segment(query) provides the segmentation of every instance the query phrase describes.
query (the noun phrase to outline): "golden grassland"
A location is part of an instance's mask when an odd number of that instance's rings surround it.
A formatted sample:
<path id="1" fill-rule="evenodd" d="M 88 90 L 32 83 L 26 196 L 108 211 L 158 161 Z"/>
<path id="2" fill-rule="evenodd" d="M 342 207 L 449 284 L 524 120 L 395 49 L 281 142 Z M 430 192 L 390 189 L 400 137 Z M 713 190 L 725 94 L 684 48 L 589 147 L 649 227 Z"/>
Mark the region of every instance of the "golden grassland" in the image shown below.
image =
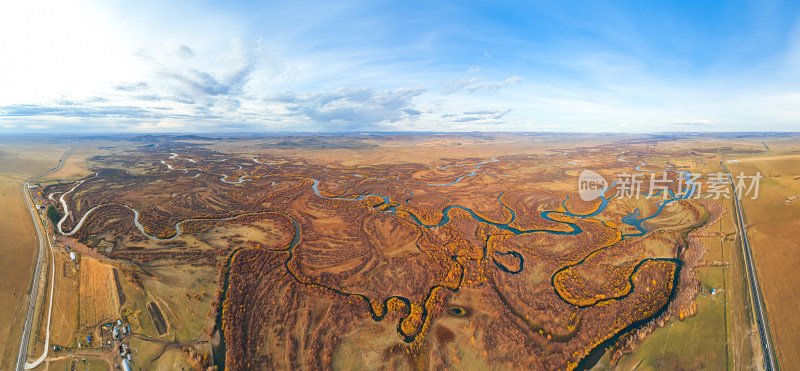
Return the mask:
<path id="1" fill-rule="evenodd" d="M 54 292 L 51 328 L 51 342 L 56 345 L 65 346 L 73 346 L 73 335 L 77 331 L 78 309 L 78 273 L 75 262 L 71 261 L 68 254 L 62 250 L 56 253 L 55 286 Z"/>
<path id="2" fill-rule="evenodd" d="M 743 197 L 742 204 L 757 271 L 764 296 L 768 318 L 780 365 L 784 367 L 800 364 L 800 324 L 796 319 L 796 314 L 800 308 L 800 293 L 796 289 L 800 284 L 800 275 L 796 274 L 800 258 L 800 244 L 797 237 L 797 232 L 800 228 L 800 199 L 790 201 L 791 197 L 800 196 L 800 155 L 797 150 L 800 146 L 792 147 L 783 142 L 770 147 L 774 150 L 766 155 L 727 165 L 733 174 L 744 172 L 747 176 L 759 170 L 764 177 L 761 181 L 758 198 L 754 200 L 747 196 Z"/>
<path id="3" fill-rule="evenodd" d="M 168 333 L 179 341 L 193 341 L 202 336 L 211 320 L 209 311 L 217 286 L 215 281 L 217 274 L 215 269 L 208 267 L 197 267 L 176 262 L 172 264 L 156 267 L 147 267 L 154 277 L 143 278 L 142 282 L 146 290 L 156 301 L 168 325 Z M 142 315 L 149 316 L 145 306 Z"/>
<path id="4" fill-rule="evenodd" d="M 255 154 L 263 153 L 267 147 L 270 154 L 313 159 L 320 161 L 337 162 L 347 166 L 366 164 L 394 164 L 412 162 L 436 162 L 446 158 L 458 159 L 475 158 L 484 158 L 525 153 L 534 154 L 542 154 L 566 148 L 582 146 L 594 146 L 618 142 L 619 138 L 613 136 L 578 134 L 526 134 L 483 133 L 472 135 L 457 134 L 421 135 L 402 135 L 386 137 L 365 137 L 353 148 L 324 148 L 324 144 L 318 147 L 310 146 L 274 146 L 274 144 L 289 141 L 303 143 L 301 139 L 290 139 L 278 138 L 267 141 L 262 140 L 225 142 L 217 142 L 209 147 L 224 152 L 251 152 Z M 630 135 L 630 140 L 642 137 Z M 335 143 L 336 139 L 332 136 L 329 141 Z"/>
<path id="5" fill-rule="evenodd" d="M 37 248 L 35 230 L 30 217 L 27 202 L 19 188 L 26 179 L 56 166 L 58 157 L 63 153 L 63 149 L 50 145 L 21 144 L 9 139 L 0 139 L 0 211 L 0 252 L 0 312 L 4 316 L 0 316 L 0 369 L 11 369 L 16 361 L 22 326 L 26 313 L 29 299 L 28 293 Z"/>
<path id="6" fill-rule="evenodd" d="M 138 333 L 151 338 L 156 338 L 158 335 L 155 325 L 146 307 L 146 303 L 151 300 L 143 289 L 131 282 L 128 276 L 124 277 L 120 275 L 120 284 L 126 299 L 122 306 L 121 315 L 128 318 L 131 328 L 134 333 Z"/>
<path id="7" fill-rule="evenodd" d="M 74 364 L 76 370 L 97 371 L 104 371 L 109 370 L 109 367 L 105 360 L 98 359 L 93 357 L 87 357 L 85 363 L 80 356 L 62 356 L 54 359 L 45 361 L 38 367 L 32 370 L 70 370 L 72 365 Z"/>
<path id="8" fill-rule="evenodd" d="M 136 359 L 133 365 L 133 369 L 138 370 L 157 370 L 161 371 L 178 370 L 188 370 L 193 369 L 183 354 L 179 344 L 175 344 L 156 342 L 151 342 L 135 338 L 130 341 L 132 353 L 136 355 Z"/>
<path id="9" fill-rule="evenodd" d="M 57 171 L 40 178 L 40 181 L 46 182 L 50 180 L 65 179 L 79 179 L 91 174 L 87 166 L 87 158 L 93 155 L 95 151 L 88 148 L 82 148 L 73 150 L 65 161 L 61 168 Z"/>

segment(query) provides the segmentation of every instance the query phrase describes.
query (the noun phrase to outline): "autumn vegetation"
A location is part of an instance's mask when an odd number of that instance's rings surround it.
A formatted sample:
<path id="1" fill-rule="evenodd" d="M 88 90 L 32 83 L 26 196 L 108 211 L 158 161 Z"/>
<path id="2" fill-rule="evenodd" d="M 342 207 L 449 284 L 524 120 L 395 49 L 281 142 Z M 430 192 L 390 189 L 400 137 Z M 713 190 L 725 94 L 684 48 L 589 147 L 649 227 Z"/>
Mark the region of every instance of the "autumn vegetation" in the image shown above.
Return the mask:
<path id="1" fill-rule="evenodd" d="M 534 364 L 550 369 L 571 369 L 604 342 L 620 333 L 628 333 L 669 314 L 691 315 L 692 277 L 687 233 L 701 225 L 707 209 L 698 201 L 679 201 L 668 216 L 685 224 L 683 228 L 654 230 L 640 237 L 627 237 L 618 216 L 632 207 L 621 201 L 606 214 L 582 218 L 600 207 L 600 202 L 580 202 L 573 189 L 560 186 L 574 175 L 549 166 L 564 155 L 519 154 L 490 158 L 442 159 L 433 164 L 410 163 L 349 165 L 337 161 L 271 154 L 251 156 L 196 147 L 153 146 L 120 158 L 93 158 L 98 163 L 149 164 L 135 172 L 119 167 L 98 169 L 67 198 L 71 214 L 64 226 L 69 231 L 88 210 L 99 205 L 70 240 L 103 257 L 125 264 L 128 279 L 151 278 L 153 269 L 166 265 L 214 268 L 218 290 L 184 295 L 183 301 L 211 300 L 206 336 L 221 334 L 227 349 L 224 362 L 228 369 L 329 369 L 373 352 L 382 364 L 457 368 L 465 351 L 498 368 L 524 368 Z M 90 308 L 115 307 L 113 289 L 105 296 L 97 294 L 111 272 L 87 263 L 86 292 Z M 189 347 L 182 349 L 191 367 L 210 370 L 214 362 L 208 355 Z M 598 153 L 598 167 L 615 172 L 627 163 L 602 159 Z M 80 314 L 82 324 L 89 325 L 108 317 L 106 312 Z M 70 185 L 59 184 L 44 188 L 44 194 L 69 191 Z M 634 343 L 627 334 L 621 341 Z"/>

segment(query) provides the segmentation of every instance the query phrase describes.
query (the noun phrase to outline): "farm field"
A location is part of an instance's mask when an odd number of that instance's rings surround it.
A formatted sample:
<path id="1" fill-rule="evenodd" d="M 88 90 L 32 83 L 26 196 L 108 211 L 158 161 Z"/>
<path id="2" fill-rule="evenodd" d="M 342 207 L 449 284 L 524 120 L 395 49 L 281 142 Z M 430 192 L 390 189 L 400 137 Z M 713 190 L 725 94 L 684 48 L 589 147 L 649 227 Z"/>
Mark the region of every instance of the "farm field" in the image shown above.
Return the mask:
<path id="1" fill-rule="evenodd" d="M 79 294 L 80 298 L 79 307 L 79 326 L 86 328 L 92 328 L 104 321 L 109 321 L 118 316 L 120 308 L 120 303 L 119 296 L 114 279 L 114 268 L 89 257 L 83 257 L 80 261 L 80 274 L 79 278 L 80 284 Z"/>
<path id="2" fill-rule="evenodd" d="M 73 354 L 89 354 L 112 362 L 115 346 L 128 346 L 137 368 L 156 369 L 224 367 L 228 369 L 295 368 L 307 364 L 351 370 L 386 365 L 404 369 L 437 369 L 469 364 L 479 368 L 517 368 L 536 363 L 547 369 L 632 368 L 736 369 L 760 366 L 760 346 L 749 311 L 749 293 L 730 199 L 712 199 L 713 192 L 691 181 L 709 182 L 724 160 L 737 167 L 772 155 L 758 138 L 723 139 L 661 136 L 579 137 L 571 139 L 558 135 L 465 134 L 331 137 L 295 136 L 219 140 L 163 136 L 120 139 L 119 149 L 97 143 L 78 146 L 70 170 L 42 180 L 40 200 L 58 209 L 60 220 L 52 224 L 58 263 L 51 342 L 65 347 L 46 358 L 51 363 Z M 594 199 L 583 200 L 577 181 L 588 168 L 610 182 L 627 173 L 641 173 L 638 198 L 610 185 Z M 660 190 L 650 180 L 658 176 L 668 185 Z M 77 254 L 77 264 L 70 262 L 66 248 Z M 112 336 L 112 327 L 132 332 Z M 34 350 L 42 351 L 41 329 Z"/>

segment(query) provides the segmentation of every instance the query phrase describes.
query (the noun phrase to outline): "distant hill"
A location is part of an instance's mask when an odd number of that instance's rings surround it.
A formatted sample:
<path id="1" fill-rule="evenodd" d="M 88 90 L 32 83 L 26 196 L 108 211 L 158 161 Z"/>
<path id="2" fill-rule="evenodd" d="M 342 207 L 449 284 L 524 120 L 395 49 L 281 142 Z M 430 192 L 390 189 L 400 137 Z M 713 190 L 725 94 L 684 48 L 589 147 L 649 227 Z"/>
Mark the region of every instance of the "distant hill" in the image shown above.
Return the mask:
<path id="1" fill-rule="evenodd" d="M 356 139 L 336 139 L 330 140 L 314 138 L 302 138 L 304 139 L 288 140 L 283 140 L 278 142 L 265 144 L 261 146 L 266 148 L 275 147 L 285 147 L 306 148 L 329 149 L 364 149 L 377 147 L 377 145 L 367 141 Z"/>
<path id="2" fill-rule="evenodd" d="M 166 134 L 162 135 L 157 135 L 147 134 L 133 137 L 127 140 L 133 142 L 151 143 L 154 142 L 163 142 L 186 141 L 212 141 L 217 139 L 215 138 L 206 137 L 195 135 L 170 135 Z"/>

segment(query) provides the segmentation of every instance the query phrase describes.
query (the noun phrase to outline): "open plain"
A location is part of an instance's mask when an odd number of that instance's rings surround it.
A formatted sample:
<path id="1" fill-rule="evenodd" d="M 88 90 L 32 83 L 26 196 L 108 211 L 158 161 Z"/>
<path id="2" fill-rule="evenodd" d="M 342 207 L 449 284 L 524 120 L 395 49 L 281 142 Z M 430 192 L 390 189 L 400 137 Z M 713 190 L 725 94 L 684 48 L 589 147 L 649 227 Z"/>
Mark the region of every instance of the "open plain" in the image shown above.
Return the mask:
<path id="1" fill-rule="evenodd" d="M 0 208 L 3 212 L 0 216 L 0 252 L 3 256 L 0 260 L 0 312 L 4 314 L 0 324 L 0 369 L 11 369 L 16 362 L 20 336 L 29 298 L 28 294 L 36 255 L 36 236 L 29 209 L 22 190 L 25 180 L 56 166 L 59 158 L 65 149 L 60 147 L 51 145 L 49 139 L 39 138 L 29 138 L 21 143 L 17 140 L 2 138 L 0 142 Z"/>
<path id="2" fill-rule="evenodd" d="M 95 366 L 119 364 L 111 348 L 126 346 L 136 369 L 165 369 L 179 367 L 242 369 L 304 368 L 367 369 L 379 366 L 406 369 L 435 369 L 452 367 L 574 369 L 624 367 L 733 369 L 759 367 L 762 354 L 749 307 L 749 290 L 730 198 L 715 199 L 711 183 L 723 160 L 737 167 L 771 156 L 760 138 L 701 139 L 691 136 L 602 136 L 597 138 L 554 135 L 459 134 L 425 135 L 293 136 L 225 139 L 161 136 L 120 138 L 117 148 L 90 142 L 72 145 L 80 156 L 69 168 L 40 179 L 34 200 L 58 209 L 57 220 L 46 223 L 55 239 L 57 275 L 50 343 L 54 347 L 39 368 L 47 368 L 76 356 L 88 356 Z M 597 198 L 582 200 L 578 179 L 588 169 L 608 180 Z M 776 318 L 792 304 L 772 298 L 773 289 L 766 289 L 768 312 Z M 792 360 L 785 333 L 778 329 L 775 340 L 783 363 Z M 40 313 L 32 352 L 41 353 L 47 318 Z M 619 185 L 631 174 L 638 174 L 637 195 Z M 750 225 L 755 250 L 764 245 Z M 745 201 L 748 218 L 758 209 Z M 791 144 L 792 137 L 767 139 Z"/>
<path id="3" fill-rule="evenodd" d="M 766 309 L 771 325 L 770 329 L 776 345 L 778 359 L 781 365 L 792 365 L 800 363 L 800 350 L 797 346 L 800 342 L 800 325 L 794 320 L 794 316 L 800 308 L 800 295 L 795 289 L 800 283 L 800 278 L 796 273 L 796 267 L 800 260 L 797 254 L 798 244 L 795 233 L 800 226 L 800 151 L 795 140 L 788 139 L 766 141 L 765 145 L 770 150 L 756 156 L 752 156 L 727 164 L 734 177 L 740 174 L 752 175 L 757 173 L 763 176 L 757 198 L 753 193 L 742 197 L 742 204 L 746 226 L 751 240 L 757 273 L 762 284 Z"/>

